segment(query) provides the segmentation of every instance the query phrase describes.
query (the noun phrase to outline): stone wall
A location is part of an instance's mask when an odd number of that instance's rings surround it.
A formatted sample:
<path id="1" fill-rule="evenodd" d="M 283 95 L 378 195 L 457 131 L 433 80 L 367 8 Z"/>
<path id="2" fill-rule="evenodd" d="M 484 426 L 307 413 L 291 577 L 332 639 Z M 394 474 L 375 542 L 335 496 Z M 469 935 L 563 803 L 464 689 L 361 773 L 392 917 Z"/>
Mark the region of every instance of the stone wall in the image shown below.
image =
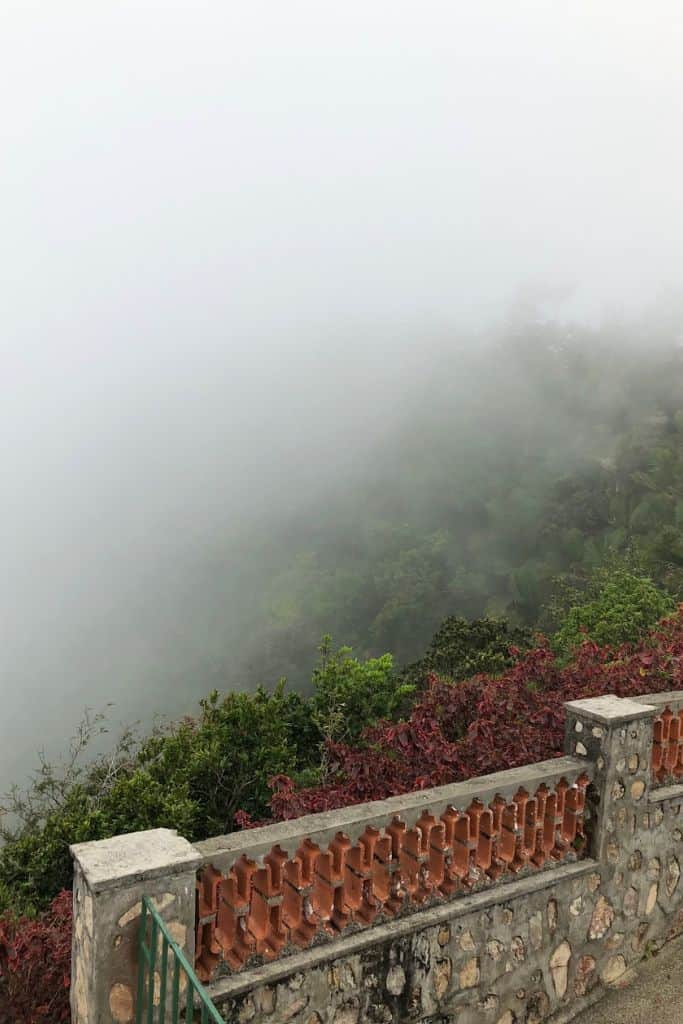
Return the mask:
<path id="1" fill-rule="evenodd" d="M 607 986 L 627 983 L 638 960 L 683 928 L 683 885 L 679 884 L 683 849 L 683 789 L 673 768 L 666 777 L 652 772 L 653 734 L 665 738 L 670 766 L 676 766 L 667 707 L 676 715 L 683 692 L 647 704 L 609 696 L 567 704 L 567 757 L 469 782 L 211 840 L 191 852 L 201 861 L 198 916 L 184 904 L 189 929 L 196 925 L 199 966 L 209 977 L 209 991 L 225 1020 L 242 1024 L 360 1024 L 364 1022 L 432 1024 L 529 1024 L 566 1020 L 598 998 Z M 305 840 L 324 855 L 342 832 L 346 851 L 365 845 L 362 837 L 377 833 L 373 856 L 363 863 L 362 850 L 346 867 L 347 884 L 335 883 L 337 907 L 349 912 L 341 919 L 311 899 L 317 873 L 287 869 Z M 87 981 L 89 999 L 125 982 L 125 964 L 118 975 L 99 961 L 121 930 L 110 915 L 107 935 L 83 972 L 85 941 L 74 959 L 74 1001 Z M 404 820 L 393 868 L 379 843 L 395 816 Z M 76 897 L 76 928 L 82 936 L 94 933 L 83 923 L 91 914 Z M 74 1020 L 126 1021 L 106 1008 L 99 1016 L 75 1016 Z M 400 905 L 390 904 L 392 889 L 386 879 L 402 881 Z M 231 958 L 231 950 L 241 948 L 236 928 L 245 933 L 246 958 Z M 296 930 L 302 906 L 317 928 Z M 404 839 L 412 831 L 432 838 L 423 848 Z M 457 846 L 458 835 L 466 841 L 467 860 Z M 282 944 L 273 946 L 272 935 L 283 935 Z M 376 913 L 365 912 L 362 895 Z M 280 863 L 282 879 L 272 872 Z"/>

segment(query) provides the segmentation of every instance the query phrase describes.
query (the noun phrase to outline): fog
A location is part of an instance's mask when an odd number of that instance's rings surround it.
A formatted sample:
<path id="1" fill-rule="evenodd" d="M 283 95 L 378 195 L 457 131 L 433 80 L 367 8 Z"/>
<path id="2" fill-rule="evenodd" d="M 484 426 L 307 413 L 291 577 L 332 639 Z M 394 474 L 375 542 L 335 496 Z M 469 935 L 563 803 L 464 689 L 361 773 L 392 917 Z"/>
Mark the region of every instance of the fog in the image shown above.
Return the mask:
<path id="1" fill-rule="evenodd" d="M 113 702 L 120 720 L 186 712 L 212 686 L 238 686 L 250 634 L 262 626 L 245 614 L 242 584 L 249 558 L 284 523 L 299 522 L 348 479 L 377 475 L 379 452 L 412 410 L 429 403 L 431 354 L 454 348 L 465 358 L 521 306 L 547 317 L 590 325 L 635 314 L 664 289 L 678 289 L 683 258 L 683 145 L 681 141 L 683 22 L 676 1 L 587 0 L 569 5 L 524 2 L 302 2 L 16 2 L 4 0 L 0 14 L 2 297 L 1 504 L 0 783 L 25 773 L 40 746 L 60 749 L 85 707 Z"/>

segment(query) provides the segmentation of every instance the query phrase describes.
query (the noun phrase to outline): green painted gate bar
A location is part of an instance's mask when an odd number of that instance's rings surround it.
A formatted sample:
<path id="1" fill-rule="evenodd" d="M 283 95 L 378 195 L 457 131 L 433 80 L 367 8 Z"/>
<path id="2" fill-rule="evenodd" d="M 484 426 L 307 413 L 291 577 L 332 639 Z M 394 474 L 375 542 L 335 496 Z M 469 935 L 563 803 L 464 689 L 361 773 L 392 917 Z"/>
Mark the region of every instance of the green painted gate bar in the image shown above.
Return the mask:
<path id="1" fill-rule="evenodd" d="M 138 974 L 136 1016 L 136 1024 L 211 1024 L 226 1024 L 212 1002 L 181 949 L 173 939 L 153 903 L 145 895 L 142 902 L 138 949 Z M 181 1006 L 181 993 L 184 987 L 185 1006 Z M 180 983 L 184 973 L 186 981 L 185 986 Z M 155 974 L 158 978 L 158 992 L 156 988 Z"/>

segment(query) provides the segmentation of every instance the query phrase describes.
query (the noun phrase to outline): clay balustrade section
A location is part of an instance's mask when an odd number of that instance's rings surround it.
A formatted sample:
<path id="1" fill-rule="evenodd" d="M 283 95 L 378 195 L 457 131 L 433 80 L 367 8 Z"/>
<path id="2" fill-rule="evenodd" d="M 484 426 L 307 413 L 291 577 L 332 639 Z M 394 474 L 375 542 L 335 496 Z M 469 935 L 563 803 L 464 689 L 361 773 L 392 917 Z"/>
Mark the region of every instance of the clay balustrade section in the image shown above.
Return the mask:
<path id="1" fill-rule="evenodd" d="M 201 980 L 208 981 L 219 972 L 239 972 L 251 959 L 273 960 L 285 952 L 340 935 L 347 927 L 370 927 L 377 918 L 388 919 L 410 908 L 448 899 L 557 862 L 575 858 L 577 842 L 583 835 L 586 790 L 592 775 L 592 764 L 573 757 L 564 757 L 460 783 L 331 811 L 212 839 L 198 845 L 206 863 L 198 876 L 197 903 L 196 965 Z"/>
<path id="2" fill-rule="evenodd" d="M 661 713 L 653 720 L 652 778 L 655 787 L 680 783 L 683 778 L 683 691 L 673 691 L 636 698 L 639 703 L 647 703 L 661 709 Z"/>

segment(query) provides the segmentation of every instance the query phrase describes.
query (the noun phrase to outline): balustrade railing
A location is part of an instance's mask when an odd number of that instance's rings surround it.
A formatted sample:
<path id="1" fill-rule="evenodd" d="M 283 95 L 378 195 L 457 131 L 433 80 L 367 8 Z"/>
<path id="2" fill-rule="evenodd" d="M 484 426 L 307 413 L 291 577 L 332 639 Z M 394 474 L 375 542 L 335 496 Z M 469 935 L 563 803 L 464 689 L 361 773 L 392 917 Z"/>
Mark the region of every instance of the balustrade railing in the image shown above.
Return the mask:
<path id="1" fill-rule="evenodd" d="M 655 786 L 664 786 L 679 783 L 683 780 L 683 696 L 679 690 L 675 692 L 655 694 L 642 698 L 638 698 L 639 702 L 646 702 L 662 710 L 653 721 L 652 778 Z"/>
<path id="2" fill-rule="evenodd" d="M 198 845 L 207 865 L 199 872 L 195 969 L 204 982 L 220 971 L 239 971 L 254 957 L 270 960 L 343 933 L 348 927 L 363 928 L 430 901 L 442 901 L 578 855 L 584 831 L 585 794 L 593 767 L 574 757 L 564 757 L 487 777 L 315 815 L 213 839 Z"/>

